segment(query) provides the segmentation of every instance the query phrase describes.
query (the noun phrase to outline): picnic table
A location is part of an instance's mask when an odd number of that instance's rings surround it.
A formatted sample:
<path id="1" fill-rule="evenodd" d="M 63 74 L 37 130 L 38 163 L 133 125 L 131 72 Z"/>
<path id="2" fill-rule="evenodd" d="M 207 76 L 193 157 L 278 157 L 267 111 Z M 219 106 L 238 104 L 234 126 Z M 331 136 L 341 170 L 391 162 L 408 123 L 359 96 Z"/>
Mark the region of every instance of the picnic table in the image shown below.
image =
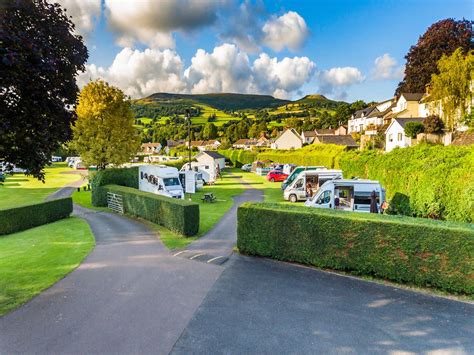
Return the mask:
<path id="1" fill-rule="evenodd" d="M 216 197 L 212 194 L 214 193 L 205 193 L 203 197 L 200 199 L 204 202 L 209 202 L 211 203 L 215 201 L 216 199 Z"/>

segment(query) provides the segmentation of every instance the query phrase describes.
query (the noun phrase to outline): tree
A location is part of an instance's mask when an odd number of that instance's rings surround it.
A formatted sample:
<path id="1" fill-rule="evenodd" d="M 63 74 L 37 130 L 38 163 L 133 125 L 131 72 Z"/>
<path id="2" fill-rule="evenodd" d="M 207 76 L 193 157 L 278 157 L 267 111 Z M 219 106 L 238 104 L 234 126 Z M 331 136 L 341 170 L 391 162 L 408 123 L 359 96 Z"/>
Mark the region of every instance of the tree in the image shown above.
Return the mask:
<path id="1" fill-rule="evenodd" d="M 415 122 L 407 122 L 405 126 L 405 135 L 408 137 L 415 139 L 419 133 L 423 132 L 424 128 L 424 126 L 422 122 L 418 122 L 414 121 Z"/>
<path id="2" fill-rule="evenodd" d="M 121 90 L 108 84 L 100 79 L 86 85 L 80 93 L 76 112 L 78 117 L 76 123 L 73 127 L 73 137 L 72 146 L 77 150 L 86 166 L 95 165 L 100 169 L 104 169 L 110 164 L 121 164 L 127 162 L 136 154 L 139 147 L 139 137 L 133 125 L 134 119 L 130 106 L 130 102 Z"/>
<path id="3" fill-rule="evenodd" d="M 212 123 L 207 123 L 204 127 L 201 135 L 202 139 L 213 139 L 217 138 L 218 132 L 217 127 Z"/>
<path id="4" fill-rule="evenodd" d="M 419 39 L 416 45 L 412 46 L 406 56 L 405 77 L 399 84 L 395 94 L 398 95 L 404 92 L 412 93 L 425 91 L 425 86 L 430 82 L 432 74 L 438 74 L 437 62 L 444 55 L 451 55 L 459 46 L 466 54 L 472 47 L 471 39 L 472 31 L 471 27 L 474 22 L 466 20 L 456 21 L 453 19 L 444 19 L 430 26 L 427 30 Z"/>
<path id="5" fill-rule="evenodd" d="M 426 133 L 431 133 L 436 134 L 441 133 L 444 127 L 444 126 L 443 122 L 439 116 L 435 115 L 430 115 L 423 119 L 424 131 Z"/>
<path id="6" fill-rule="evenodd" d="M 49 162 L 52 155 L 62 143 L 70 139 L 71 133 L 70 125 L 75 119 L 75 113 L 67 108 L 75 104 L 78 90 L 75 78 L 77 72 L 83 70 L 88 54 L 81 37 L 73 34 L 74 26 L 59 4 L 50 4 L 43 0 L 28 1 L 24 0 L 2 2 L 0 14 L 0 58 L 0 131 L 0 158 L 27 170 L 28 173 L 39 179 L 44 179 L 43 167 Z"/>
<path id="7" fill-rule="evenodd" d="M 430 101 L 432 105 L 436 107 L 441 103 L 443 114 L 443 119 L 446 127 L 452 131 L 466 114 L 472 98 L 471 85 L 474 75 L 474 52 L 470 51 L 467 55 L 464 55 L 462 49 L 458 48 L 450 57 L 445 55 L 438 61 L 438 68 L 439 74 L 433 74 L 430 86 Z"/>

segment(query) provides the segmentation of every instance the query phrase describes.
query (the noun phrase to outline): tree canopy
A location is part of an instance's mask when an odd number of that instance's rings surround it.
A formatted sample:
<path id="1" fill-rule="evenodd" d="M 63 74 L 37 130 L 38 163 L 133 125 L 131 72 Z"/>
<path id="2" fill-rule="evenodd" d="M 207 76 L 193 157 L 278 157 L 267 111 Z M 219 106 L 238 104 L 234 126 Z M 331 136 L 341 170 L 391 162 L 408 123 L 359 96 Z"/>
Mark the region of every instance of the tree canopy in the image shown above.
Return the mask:
<path id="1" fill-rule="evenodd" d="M 121 164 L 129 161 L 137 152 L 140 142 L 138 133 L 134 127 L 134 118 L 131 108 L 131 104 L 122 91 L 101 80 L 97 80 L 86 85 L 81 92 L 76 110 L 78 119 L 73 129 L 73 137 L 72 146 L 77 150 L 86 166 L 95 165 L 100 169 L 104 169 L 108 164 Z"/>
<path id="2" fill-rule="evenodd" d="M 70 138 L 71 134 L 70 124 L 75 120 L 75 113 L 68 108 L 75 104 L 78 90 L 75 78 L 77 72 L 83 70 L 88 54 L 81 37 L 74 34 L 74 25 L 59 4 L 49 4 L 44 0 L 16 0 L 3 2 L 0 18 L 1 25 L 0 36 L 0 55 L 2 59 L 0 65 L 0 158 L 27 170 L 28 173 L 40 179 L 44 177 L 43 169 L 59 146 Z"/>
<path id="3" fill-rule="evenodd" d="M 451 54 L 458 48 L 462 48 L 463 53 L 467 53 L 472 47 L 471 36 L 472 38 L 472 21 L 466 20 L 457 21 L 453 19 L 446 19 L 435 23 L 429 27 L 425 33 L 420 37 L 416 45 L 412 46 L 406 56 L 405 77 L 399 84 L 396 91 L 396 95 L 406 92 L 413 93 L 425 91 L 425 86 L 430 82 L 432 74 L 438 74 L 437 63 L 442 56 Z"/>

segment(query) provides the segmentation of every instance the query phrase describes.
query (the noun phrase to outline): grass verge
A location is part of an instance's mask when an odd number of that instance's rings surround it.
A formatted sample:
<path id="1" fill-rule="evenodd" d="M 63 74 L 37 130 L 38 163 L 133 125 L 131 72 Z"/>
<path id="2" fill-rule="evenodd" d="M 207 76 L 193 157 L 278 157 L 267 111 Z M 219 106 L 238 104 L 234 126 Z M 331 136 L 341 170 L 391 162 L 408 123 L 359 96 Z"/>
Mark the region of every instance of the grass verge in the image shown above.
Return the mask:
<path id="1" fill-rule="evenodd" d="M 26 302 L 43 290 L 49 287 L 76 268 L 92 249 L 95 242 L 91 231 L 88 225 L 84 220 L 75 217 L 71 217 L 63 220 L 9 235 L 0 237 L 0 316 Z"/>

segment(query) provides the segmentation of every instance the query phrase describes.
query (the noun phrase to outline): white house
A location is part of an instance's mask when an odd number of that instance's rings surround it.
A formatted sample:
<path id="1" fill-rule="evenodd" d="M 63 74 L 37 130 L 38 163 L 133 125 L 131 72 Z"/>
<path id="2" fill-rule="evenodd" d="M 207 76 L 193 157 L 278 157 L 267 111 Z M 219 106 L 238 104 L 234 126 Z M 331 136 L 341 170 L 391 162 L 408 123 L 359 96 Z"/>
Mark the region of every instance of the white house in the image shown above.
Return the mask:
<path id="1" fill-rule="evenodd" d="M 403 148 L 411 146 L 411 139 L 405 135 L 405 125 L 409 122 L 423 122 L 423 118 L 419 117 L 415 118 L 394 118 L 391 122 L 385 133 L 386 140 L 385 149 L 388 152 L 392 151 L 394 148 L 399 147 Z"/>
<path id="2" fill-rule="evenodd" d="M 160 152 L 162 147 L 160 143 L 143 143 L 141 146 L 141 153 L 144 154 L 156 154 Z"/>
<path id="3" fill-rule="evenodd" d="M 209 165 L 215 167 L 219 166 L 220 169 L 223 169 L 225 166 L 225 157 L 219 153 L 215 151 L 202 151 L 195 156 L 195 158 L 199 163 Z"/>
<path id="4" fill-rule="evenodd" d="M 239 139 L 231 146 L 236 149 L 240 149 L 249 150 L 258 145 L 258 140 L 256 139 Z"/>
<path id="5" fill-rule="evenodd" d="M 377 104 L 373 106 L 360 110 L 356 111 L 351 117 L 348 122 L 348 133 L 361 133 L 367 130 L 368 127 L 372 127 L 376 128 L 384 125 L 384 117 L 387 113 L 391 112 L 391 110 L 395 105 L 395 99 L 388 99 Z"/>
<path id="6" fill-rule="evenodd" d="M 313 143 L 316 136 L 316 132 L 314 130 L 312 131 L 302 131 L 301 135 L 301 139 L 302 139 L 304 143 L 309 144 Z"/>
<path id="7" fill-rule="evenodd" d="M 274 143 L 272 143 L 271 148 L 276 149 L 295 149 L 302 148 L 303 144 L 303 140 L 301 136 L 292 128 L 286 130 L 276 139 Z"/>

